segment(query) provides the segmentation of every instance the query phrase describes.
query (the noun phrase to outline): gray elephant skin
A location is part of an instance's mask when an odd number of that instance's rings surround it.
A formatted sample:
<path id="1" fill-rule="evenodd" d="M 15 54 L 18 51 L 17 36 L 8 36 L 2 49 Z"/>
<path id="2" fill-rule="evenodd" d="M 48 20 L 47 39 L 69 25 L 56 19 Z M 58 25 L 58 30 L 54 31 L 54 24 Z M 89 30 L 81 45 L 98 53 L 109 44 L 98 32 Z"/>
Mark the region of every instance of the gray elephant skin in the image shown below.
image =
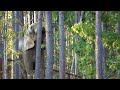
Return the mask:
<path id="1" fill-rule="evenodd" d="M 29 79 L 33 79 L 35 67 L 36 52 L 36 45 L 37 31 L 37 23 L 34 23 L 30 25 L 30 26 L 24 35 L 24 37 L 19 38 L 19 51 L 20 51 L 22 52 L 21 57 L 22 58 L 20 58 L 23 63 L 24 66 L 22 66 L 22 74 L 24 78 Z M 45 48 L 42 48 L 41 51 L 42 61 L 43 77 L 42 77 L 43 79 L 45 74 L 44 69 L 45 69 L 44 66 L 45 68 L 44 64 L 45 52 Z M 45 29 L 43 26 L 42 35 L 42 44 L 45 43 Z"/>

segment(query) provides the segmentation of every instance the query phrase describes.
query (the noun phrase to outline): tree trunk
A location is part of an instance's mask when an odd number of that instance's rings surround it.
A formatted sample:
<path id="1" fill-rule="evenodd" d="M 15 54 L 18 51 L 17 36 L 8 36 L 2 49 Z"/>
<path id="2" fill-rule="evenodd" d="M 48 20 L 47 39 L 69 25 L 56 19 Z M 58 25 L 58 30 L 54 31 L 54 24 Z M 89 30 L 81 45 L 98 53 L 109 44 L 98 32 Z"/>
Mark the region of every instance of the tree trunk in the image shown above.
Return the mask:
<path id="1" fill-rule="evenodd" d="M 48 79 L 52 79 L 53 77 L 53 49 L 54 51 L 53 46 L 53 36 L 52 23 L 52 12 L 50 11 L 46 11 L 46 50 L 47 54 L 46 59 L 46 73 L 45 78 Z"/>
<path id="2" fill-rule="evenodd" d="M 75 11 L 75 23 L 81 22 L 80 21 L 81 11 Z"/>
<path id="3" fill-rule="evenodd" d="M 36 48 L 36 57 L 35 70 L 35 79 L 42 79 L 43 75 L 42 77 L 42 71 L 43 71 L 41 66 L 42 66 L 41 60 L 42 62 L 41 58 L 42 60 L 41 55 L 41 45 L 42 31 L 42 23 L 43 13 L 44 12 L 40 11 L 38 13 L 38 26 L 37 35 Z"/>
<path id="4" fill-rule="evenodd" d="M 101 11 L 96 11 L 96 79 L 102 79 L 103 77 L 102 64 L 102 47 L 101 34 Z"/>
<path id="5" fill-rule="evenodd" d="M 25 69 L 23 68 L 24 66 L 21 66 L 25 64 L 23 63 L 23 59 L 21 54 L 19 54 L 20 65 L 19 65 L 19 79 L 25 79 L 26 77 L 25 75 L 26 73 L 24 73 L 25 72 Z M 23 33 L 23 26 L 24 26 L 24 14 L 23 11 L 19 11 L 19 31 Z M 21 37 L 20 34 L 18 36 L 20 38 Z M 21 64 L 22 64 L 22 65 Z"/>
<path id="6" fill-rule="evenodd" d="M 3 61 L 3 49 L 4 47 L 2 37 L 3 39 L 3 33 L 1 29 L 0 31 L 0 47 L 1 45 L 0 52 L 0 79 L 2 79 L 2 73 L 3 69 L 2 71 L 3 63 L 2 64 Z M 2 19 L 1 17 L 0 20 Z M 3 17 L 3 16 L 2 15 L 2 17 Z"/>
<path id="7" fill-rule="evenodd" d="M 103 50 L 102 48 L 103 51 L 102 52 L 103 61 L 102 59 L 103 69 L 103 78 L 107 77 L 106 76 L 106 69 L 107 65 L 106 61 L 107 55 L 107 48 L 106 48 L 102 45 Z M 103 28 L 102 31 L 104 32 L 105 31 L 106 33 L 107 29 L 107 25 L 104 21 L 102 27 Z"/>
<path id="8" fill-rule="evenodd" d="M 120 35 L 120 19 L 119 22 L 117 24 L 116 33 L 119 33 Z M 118 15 L 120 16 L 120 11 L 118 11 Z"/>
<path id="9" fill-rule="evenodd" d="M 120 19 L 117 24 L 116 33 L 120 34 Z M 117 51 L 120 56 L 120 48 L 118 51 L 117 49 Z M 118 11 L 118 15 L 120 16 L 120 11 Z"/>
<path id="10" fill-rule="evenodd" d="M 4 74 L 4 79 L 7 79 L 8 78 L 7 67 L 7 36 L 3 36 L 5 37 L 4 40 L 4 66 L 3 64 L 4 68 L 4 71 L 3 76 Z M 4 22 L 4 35 L 7 35 L 7 22 Z M 4 19 L 6 19 L 6 14 L 5 12 L 4 15 Z M 8 12 L 7 13 L 8 15 Z M 6 21 L 7 21 L 8 20 L 6 20 Z"/>
<path id="11" fill-rule="evenodd" d="M 18 48 L 18 39 L 19 25 L 18 21 L 19 19 L 19 11 L 14 11 L 14 13 L 15 17 L 14 15 L 15 19 L 15 25 L 12 26 L 14 26 L 13 29 L 16 33 L 16 37 L 15 35 L 16 40 L 14 45 L 14 49 L 16 52 L 17 54 Z M 14 55 L 14 62 L 15 60 L 14 65 L 14 79 L 19 79 L 19 68 L 18 59 L 16 55 Z M 14 19 L 14 18 L 13 18 L 13 19 Z"/>
<path id="12" fill-rule="evenodd" d="M 59 66 L 60 75 L 60 79 L 65 79 L 65 36 L 64 23 L 64 11 L 59 11 L 59 24 L 60 38 L 60 43 L 59 56 L 59 62 L 60 68 Z"/>

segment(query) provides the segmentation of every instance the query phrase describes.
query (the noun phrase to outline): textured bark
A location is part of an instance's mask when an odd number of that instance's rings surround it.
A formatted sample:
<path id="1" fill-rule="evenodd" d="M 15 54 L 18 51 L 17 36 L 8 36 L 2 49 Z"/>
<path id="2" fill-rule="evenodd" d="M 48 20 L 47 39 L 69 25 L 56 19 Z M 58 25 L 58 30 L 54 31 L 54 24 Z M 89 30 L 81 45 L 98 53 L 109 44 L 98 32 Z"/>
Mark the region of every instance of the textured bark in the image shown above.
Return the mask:
<path id="1" fill-rule="evenodd" d="M 95 47 L 96 51 L 96 79 L 102 79 L 103 77 L 102 64 L 102 47 L 101 34 L 101 11 L 96 11 L 96 49 Z"/>
<path id="2" fill-rule="evenodd" d="M 2 61 L 3 55 L 3 47 L 2 34 L 2 30 L 0 30 L 0 48 L 1 46 L 0 51 L 0 79 L 2 79 L 2 63 L 3 59 Z"/>
<path id="3" fill-rule="evenodd" d="M 32 11 L 30 11 L 30 26 L 33 22 L 32 17 L 33 16 Z"/>
<path id="4" fill-rule="evenodd" d="M 3 58 L 3 47 L 2 34 L 2 30 L 0 30 L 0 48 L 1 46 L 0 51 L 0 58 Z"/>
<path id="5" fill-rule="evenodd" d="M 120 19 L 117 24 L 116 33 L 120 34 Z M 120 56 L 120 48 L 117 52 L 119 53 Z M 120 11 L 118 11 L 118 15 L 120 16 Z"/>
<path id="6" fill-rule="evenodd" d="M 117 27 L 116 32 L 120 34 L 120 23 L 117 23 Z"/>
<path id="7" fill-rule="evenodd" d="M 8 78 L 7 67 L 7 37 L 5 37 L 4 40 L 4 59 L 3 63 L 4 69 L 3 67 L 4 71 L 3 69 L 4 73 L 3 71 L 4 79 L 7 79 Z M 5 18 L 6 22 L 4 22 L 4 32 L 3 30 L 5 36 L 7 32 L 8 27 L 7 29 L 8 24 L 7 23 L 8 17 L 6 19 L 5 15 L 6 17 L 6 13 L 7 15 L 8 16 L 8 13 L 9 12 L 5 13 L 4 14 L 4 20 Z"/>
<path id="8" fill-rule="evenodd" d="M 25 75 L 27 75 L 25 70 L 26 69 L 22 67 L 24 67 L 23 64 L 24 65 L 22 56 L 23 55 L 19 54 L 20 65 L 19 66 L 19 79 L 24 79 L 28 76 Z M 23 11 L 19 11 L 19 28 L 20 30 L 18 31 L 23 32 L 23 28 L 22 28 L 24 24 L 24 15 Z M 19 35 L 19 39 L 21 37 L 19 33 L 18 37 Z M 21 64 L 22 64 L 23 65 L 21 65 Z"/>
<path id="9" fill-rule="evenodd" d="M 84 12 L 85 11 L 81 11 L 80 21 L 81 23 L 83 18 Z"/>
<path id="10" fill-rule="evenodd" d="M 59 11 L 59 28 L 60 38 L 59 36 L 60 40 L 60 44 L 59 55 L 59 62 L 60 68 L 59 66 L 60 75 L 60 79 L 65 79 L 65 35 L 64 22 L 64 11 Z"/>
<path id="11" fill-rule="evenodd" d="M 37 22 L 37 11 L 34 11 L 34 23 Z"/>
<path id="12" fill-rule="evenodd" d="M 24 12 L 23 11 L 19 11 L 19 14 L 20 26 L 23 26 L 24 24 Z"/>
<path id="13" fill-rule="evenodd" d="M 119 33 L 120 35 L 120 20 L 117 24 L 116 33 Z M 120 15 L 120 10 L 118 13 L 119 17 Z"/>
<path id="14" fill-rule="evenodd" d="M 18 39 L 19 25 L 18 21 L 19 19 L 19 11 L 14 11 L 14 16 L 15 14 L 14 18 L 15 16 L 15 24 L 13 28 L 13 29 L 16 33 L 16 37 L 15 35 L 16 40 L 14 45 L 14 49 L 17 53 L 18 49 L 18 42 L 19 44 Z M 14 66 L 14 79 L 19 79 L 19 64 L 17 63 L 18 61 L 18 57 L 17 59 L 16 55 L 14 55 L 14 61 L 15 59 Z"/>
<path id="15" fill-rule="evenodd" d="M 38 16 L 38 26 L 37 35 L 36 48 L 36 57 L 35 70 L 35 79 L 42 79 L 42 71 L 43 71 L 41 66 L 42 66 L 41 60 L 42 62 L 41 58 L 42 60 L 41 55 L 41 45 L 42 31 L 42 24 L 43 12 L 41 11 L 37 12 L 39 13 Z"/>
<path id="16" fill-rule="evenodd" d="M 106 77 L 105 73 L 106 73 L 107 62 L 106 64 L 107 53 L 107 49 L 102 45 L 103 50 L 102 48 L 102 53 L 103 61 L 102 59 L 103 69 L 103 77 L 104 79 Z M 104 32 L 105 31 L 106 33 L 107 29 L 107 25 L 104 21 L 102 24 L 102 31 Z"/>
<path id="17" fill-rule="evenodd" d="M 53 77 L 53 49 L 54 51 L 53 46 L 53 36 L 52 23 L 52 12 L 50 11 L 46 11 L 46 50 L 47 54 L 46 59 L 46 73 L 45 78 L 48 79 L 52 79 Z"/>
<path id="18" fill-rule="evenodd" d="M 2 79 L 2 61 L 3 61 L 1 57 L 0 59 L 0 79 Z"/>
<path id="19" fill-rule="evenodd" d="M 75 23 L 76 23 L 80 22 L 81 12 L 82 11 L 75 11 Z"/>

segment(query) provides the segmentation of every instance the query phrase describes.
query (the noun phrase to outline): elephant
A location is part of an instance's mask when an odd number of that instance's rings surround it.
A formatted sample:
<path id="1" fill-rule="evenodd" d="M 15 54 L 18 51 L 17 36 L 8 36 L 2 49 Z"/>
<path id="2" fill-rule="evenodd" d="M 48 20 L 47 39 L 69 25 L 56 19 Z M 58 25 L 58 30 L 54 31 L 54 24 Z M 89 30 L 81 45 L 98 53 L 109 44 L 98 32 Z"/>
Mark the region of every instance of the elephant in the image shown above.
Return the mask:
<path id="1" fill-rule="evenodd" d="M 24 67 L 23 65 L 22 70 L 23 76 L 27 78 L 28 79 L 33 79 L 34 72 L 35 68 L 36 51 L 36 46 L 37 32 L 37 23 L 32 23 L 34 24 L 31 24 L 28 28 L 27 32 L 25 33 L 24 37 L 19 38 L 19 51 L 23 52 L 22 53 L 21 58 L 23 58 L 23 63 Z M 42 56 L 41 54 L 42 61 L 43 77 L 41 78 L 44 78 L 44 73 L 45 75 L 44 68 L 44 58 L 45 48 L 41 48 L 41 52 Z M 42 37 L 41 41 L 42 39 L 42 44 L 45 43 L 45 28 L 43 27 L 42 33 Z M 26 71 L 26 75 L 25 73 Z"/>

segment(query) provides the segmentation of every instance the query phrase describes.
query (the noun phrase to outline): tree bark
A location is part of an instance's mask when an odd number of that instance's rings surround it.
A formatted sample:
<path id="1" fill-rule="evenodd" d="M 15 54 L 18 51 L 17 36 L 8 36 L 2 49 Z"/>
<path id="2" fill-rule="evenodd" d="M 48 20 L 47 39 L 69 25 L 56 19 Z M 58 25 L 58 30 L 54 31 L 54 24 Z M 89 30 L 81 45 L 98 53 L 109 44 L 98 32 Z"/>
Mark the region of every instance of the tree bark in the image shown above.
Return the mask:
<path id="1" fill-rule="evenodd" d="M 19 25 L 18 21 L 19 19 L 19 11 L 14 11 L 14 16 L 15 14 L 14 18 L 15 16 L 15 24 L 13 28 L 13 29 L 16 33 L 16 37 L 15 35 L 16 40 L 14 45 L 14 49 L 16 52 L 17 54 L 18 48 L 18 39 Z M 19 70 L 18 57 L 17 59 L 16 55 L 14 55 L 14 62 L 15 60 L 14 65 L 14 79 L 19 79 Z"/>
<path id="2" fill-rule="evenodd" d="M 60 79 L 65 79 L 65 35 L 64 22 L 64 11 L 59 11 L 59 30 L 60 36 L 60 40 L 59 44 L 60 42 L 59 56 L 59 66 L 60 64 L 59 68 L 60 74 Z"/>
<path id="3" fill-rule="evenodd" d="M 96 11 L 96 49 L 95 47 L 96 51 L 96 79 L 102 79 L 103 77 L 102 64 L 102 47 L 101 34 L 101 11 Z"/>
<path id="4" fill-rule="evenodd" d="M 36 57 L 35 70 L 35 79 L 42 79 L 42 68 L 41 67 L 42 65 L 41 60 L 42 62 L 41 58 L 42 60 L 41 55 L 41 42 L 42 38 L 41 40 L 42 36 L 42 24 L 43 12 L 41 11 L 37 12 L 39 13 L 38 16 L 38 26 L 37 35 L 36 48 Z"/>
<path id="5" fill-rule="evenodd" d="M 116 33 L 119 33 L 120 35 L 120 19 L 117 24 Z M 120 16 L 120 11 L 118 11 L 118 15 Z"/>
<path id="6" fill-rule="evenodd" d="M 4 41 L 4 63 L 3 61 L 4 65 L 3 63 L 4 69 L 4 74 L 3 72 L 4 76 L 4 79 L 8 79 L 8 75 L 7 70 L 8 69 L 7 64 L 7 35 L 6 37 L 7 33 L 7 25 L 8 25 L 6 21 L 5 23 L 4 21 L 4 36 L 5 34 L 4 38 L 5 36 Z M 7 21 L 8 19 L 8 17 L 6 19 L 6 13 L 4 13 L 4 19 Z M 7 11 L 7 16 L 8 16 L 8 12 Z"/>
<path id="7" fill-rule="evenodd" d="M 102 59 L 103 69 L 103 78 L 107 77 L 106 76 L 106 69 L 107 65 L 106 61 L 107 55 L 107 48 L 106 48 L 102 45 L 103 50 L 102 48 L 102 53 L 103 61 Z M 105 31 L 106 33 L 107 29 L 107 25 L 104 21 L 102 24 L 102 31 L 104 32 Z"/>
<path id="8" fill-rule="evenodd" d="M 50 11 L 46 11 L 46 53 L 47 51 L 46 60 L 46 71 L 45 78 L 48 79 L 52 79 L 53 77 L 53 49 L 54 51 L 53 46 L 53 36 L 52 23 L 52 12 Z"/>

